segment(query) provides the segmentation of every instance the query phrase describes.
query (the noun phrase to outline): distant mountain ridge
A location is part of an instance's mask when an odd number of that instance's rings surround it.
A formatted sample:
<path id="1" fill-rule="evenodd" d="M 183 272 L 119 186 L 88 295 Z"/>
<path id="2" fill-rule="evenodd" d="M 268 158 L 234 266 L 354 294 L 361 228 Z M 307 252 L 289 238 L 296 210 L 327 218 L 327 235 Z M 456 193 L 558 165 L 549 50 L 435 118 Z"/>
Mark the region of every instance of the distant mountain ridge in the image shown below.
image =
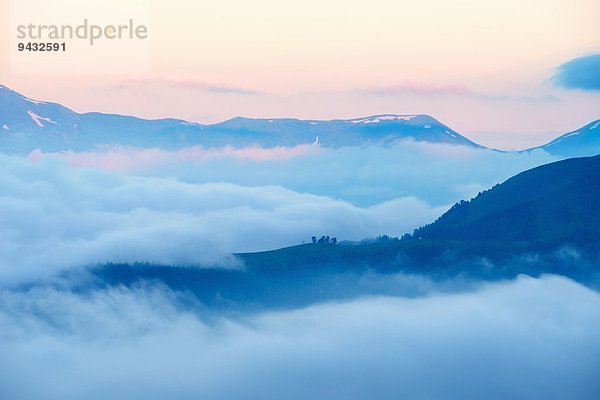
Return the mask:
<path id="1" fill-rule="evenodd" d="M 591 156 L 600 154 L 600 118 L 575 131 L 569 132 L 555 139 L 544 145 L 533 148 L 528 150 L 542 149 L 547 152 L 554 155 L 558 155 L 566 157 L 574 157 Z"/>
<path id="2" fill-rule="evenodd" d="M 210 147 L 224 146 L 243 147 L 255 145 L 264 147 L 289 146 L 316 143 L 330 147 L 353 146 L 367 144 L 387 145 L 401 139 L 468 146 L 475 148 L 483 148 L 430 116 L 386 114 L 361 118 L 332 120 L 260 119 L 237 117 L 220 123 L 208 125 L 189 122 L 177 119 L 167 119 L 149 120 L 128 116 L 98 113 L 77 113 L 59 104 L 31 99 L 4 86 L 0 87 L 0 150 L 7 152 L 26 153 L 38 148 L 44 151 L 88 150 L 98 146 L 113 144 L 140 147 L 178 148 L 195 145 Z"/>
<path id="3" fill-rule="evenodd" d="M 386 114 L 352 119 L 306 120 L 287 118 L 261 119 L 238 117 L 216 124 L 202 124 L 171 118 L 149 120 L 130 116 L 92 112 L 80 114 L 57 103 L 33 100 L 0 84 L 0 152 L 26 154 L 36 149 L 51 152 L 71 150 L 84 151 L 108 145 L 119 145 L 145 148 L 158 147 L 166 149 L 175 149 L 190 146 L 217 147 L 231 146 L 235 147 L 260 146 L 264 147 L 293 146 L 318 142 L 321 146 L 332 147 L 371 145 L 389 145 L 399 140 L 409 140 L 465 146 L 482 149 L 487 148 L 474 142 L 432 117 L 424 114 L 405 115 L 399 114 Z M 541 149 L 552 154 L 566 157 L 600 155 L 600 120 L 596 120 L 584 127 L 561 136 L 545 145 L 523 150 L 525 152 Z"/>

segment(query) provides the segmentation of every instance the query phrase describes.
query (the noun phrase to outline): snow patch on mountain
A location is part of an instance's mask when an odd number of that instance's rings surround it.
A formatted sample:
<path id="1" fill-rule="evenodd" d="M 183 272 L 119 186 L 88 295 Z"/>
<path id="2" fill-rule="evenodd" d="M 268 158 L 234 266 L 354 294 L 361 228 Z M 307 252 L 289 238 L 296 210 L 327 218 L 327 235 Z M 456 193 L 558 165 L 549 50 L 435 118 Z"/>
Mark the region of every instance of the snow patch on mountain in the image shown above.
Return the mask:
<path id="1" fill-rule="evenodd" d="M 37 114 L 30 110 L 27 111 L 27 112 L 35 123 L 40 127 L 45 127 L 45 125 L 40 121 L 42 120 L 51 123 L 55 124 L 57 123 L 49 118 L 48 118 L 37 115 Z"/>
<path id="2" fill-rule="evenodd" d="M 569 137 L 575 136 L 580 134 L 579 130 L 574 132 L 570 133 L 562 136 L 547 144 L 541 147 L 547 147 L 555 145 L 561 142 L 565 139 Z"/>
<path id="3" fill-rule="evenodd" d="M 383 115 L 381 116 L 353 120 L 349 121 L 355 124 L 363 123 L 364 124 L 374 123 L 378 123 L 382 121 L 397 120 L 408 121 L 415 117 L 415 115 L 400 116 L 396 115 Z"/>
<path id="4" fill-rule="evenodd" d="M 598 121 L 594 124 L 594 125 L 589 128 L 589 130 L 592 130 L 597 128 L 600 124 L 600 120 Z"/>
<path id="5" fill-rule="evenodd" d="M 445 130 L 445 133 L 449 135 L 454 138 L 457 138 L 457 136 L 449 131 L 447 130 Z"/>
<path id="6" fill-rule="evenodd" d="M 32 103 L 37 105 L 42 104 L 47 104 L 44 102 L 35 100 L 25 97 L 24 96 L 24 100 L 25 100 Z"/>

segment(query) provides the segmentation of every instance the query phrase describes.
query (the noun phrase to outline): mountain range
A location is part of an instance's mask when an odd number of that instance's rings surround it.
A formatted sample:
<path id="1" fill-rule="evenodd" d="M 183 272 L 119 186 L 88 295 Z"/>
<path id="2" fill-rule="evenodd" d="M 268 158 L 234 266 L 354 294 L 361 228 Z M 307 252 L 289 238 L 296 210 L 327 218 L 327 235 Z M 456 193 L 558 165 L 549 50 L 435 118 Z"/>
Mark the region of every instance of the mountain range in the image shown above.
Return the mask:
<path id="1" fill-rule="evenodd" d="M 207 147 L 220 147 L 224 146 L 245 147 L 254 145 L 263 147 L 290 146 L 315 143 L 333 147 L 360 145 L 369 143 L 386 144 L 402 138 L 411 138 L 421 141 L 464 145 L 478 148 L 482 147 L 460 135 L 455 131 L 427 115 L 383 115 L 354 119 L 328 121 L 288 119 L 255 119 L 238 117 L 216 124 L 206 125 L 175 119 L 148 120 L 129 116 L 97 113 L 77 113 L 59 104 L 31 99 L 0 85 L 0 126 L 4 132 L 0 141 L 0 148 L 7 152 L 29 152 L 37 148 L 46 151 L 85 150 L 104 145 L 117 145 L 141 147 L 160 147 L 168 149 L 196 145 Z"/>
<path id="2" fill-rule="evenodd" d="M 173 118 L 150 120 L 129 116 L 91 112 L 81 114 L 59 104 L 31 99 L 0 84 L 0 152 L 26 154 L 36 149 L 49 152 L 91 150 L 102 146 L 117 145 L 145 148 L 158 147 L 166 149 L 175 149 L 188 146 L 221 147 L 227 146 L 238 147 L 256 146 L 271 147 L 318 143 L 323 146 L 332 147 L 367 145 L 388 145 L 398 140 L 406 139 L 426 142 L 468 146 L 474 148 L 484 148 L 429 115 L 409 115 L 387 114 L 361 118 L 336 120 L 262 119 L 237 117 L 217 124 L 200 124 Z M 600 119 L 578 130 L 564 135 L 540 148 L 556 155 L 572 156 L 593 155 L 600 151 Z"/>
<path id="3" fill-rule="evenodd" d="M 600 154 L 600 120 L 596 120 L 575 131 L 569 132 L 559 137 L 544 145 L 533 149 L 542 149 L 548 153 L 565 157 L 576 157 L 591 156 Z"/>

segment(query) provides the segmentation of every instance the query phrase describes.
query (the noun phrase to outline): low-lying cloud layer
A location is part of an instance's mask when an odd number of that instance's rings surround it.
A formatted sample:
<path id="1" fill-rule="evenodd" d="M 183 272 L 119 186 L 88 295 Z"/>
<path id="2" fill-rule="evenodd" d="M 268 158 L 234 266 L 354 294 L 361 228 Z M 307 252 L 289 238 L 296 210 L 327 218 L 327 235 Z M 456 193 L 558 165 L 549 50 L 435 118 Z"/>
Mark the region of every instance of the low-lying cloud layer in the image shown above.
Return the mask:
<path id="1" fill-rule="evenodd" d="M 207 320 L 200 311 L 183 307 L 175 294 L 157 287 L 119 288 L 80 294 L 40 287 L 24 291 L 0 290 L 0 398 L 90 399 L 123 398 L 293 399 L 326 398 L 395 399 L 400 398 L 457 399 L 540 399 L 594 399 L 600 391 L 597 378 L 600 371 L 600 295 L 565 278 L 548 276 L 537 279 L 522 277 L 515 281 L 488 285 L 475 292 L 437 295 L 413 299 L 390 297 L 365 298 L 348 302 L 317 305 L 299 310 L 245 316 L 235 320 L 220 318 Z"/>
<path id="2" fill-rule="evenodd" d="M 364 208 L 326 197 L 300 193 L 277 186 L 244 186 L 227 183 L 188 184 L 172 179 L 129 176 L 87 169 L 73 169 L 61 160 L 51 159 L 33 163 L 17 158 L 0 157 L 0 184 L 2 188 L 0 199 L 0 282 L 17 283 L 24 280 L 42 279 L 62 270 L 96 263 L 145 261 L 170 265 L 221 266 L 235 268 L 240 266 L 230 253 L 271 249 L 309 241 L 312 235 L 328 235 L 346 239 L 360 239 L 381 234 L 399 235 L 436 218 L 446 207 L 433 207 L 414 197 L 401 198 Z"/>
<path id="3" fill-rule="evenodd" d="M 37 151 L 30 154 L 29 159 L 36 160 L 52 157 L 66 160 L 75 167 L 88 167 L 139 175 L 161 177 L 175 177 L 179 180 L 190 183 L 223 182 L 254 186 L 277 185 L 299 192 L 316 194 L 346 201 L 364 207 L 412 195 L 434 205 L 446 205 L 471 196 L 524 170 L 558 160 L 540 149 L 530 153 L 508 153 L 457 146 L 408 141 L 400 141 L 389 147 L 374 146 L 366 147 L 326 148 L 314 145 L 305 145 L 289 148 L 206 149 L 194 147 L 172 151 L 161 149 L 110 148 L 93 152 L 46 154 Z"/>
<path id="4" fill-rule="evenodd" d="M 32 161 L 0 154 L 0 398 L 91 399 L 121 398 L 244 399 L 370 398 L 487 399 L 522 398 L 593 399 L 600 390 L 597 378 L 600 372 L 600 295 L 567 279 L 548 276 L 487 285 L 473 292 L 433 293 L 448 290 L 448 282 L 439 285 L 425 277 L 366 277 L 370 285 L 381 285 L 387 293 L 422 297 L 372 297 L 314 305 L 304 309 L 225 317 L 188 296 L 148 282 L 135 287 L 91 288 L 78 281 L 78 291 L 69 290 L 69 281 L 45 280 L 60 271 L 97 263 L 146 261 L 164 264 L 244 268 L 230 253 L 287 246 L 323 234 L 346 239 L 359 239 L 383 233 L 399 235 L 436 218 L 450 204 L 528 168 L 552 160 L 546 153 L 510 154 L 455 147 L 406 142 L 390 147 L 327 149 L 310 146 L 288 149 L 205 150 L 196 148 L 177 151 L 121 149 L 57 155 L 31 154 Z M 457 282 L 457 290 L 478 286 Z"/>
<path id="5" fill-rule="evenodd" d="M 66 269 L 107 262 L 149 262 L 170 265 L 216 266 L 231 268 L 242 267 L 230 253 L 274 249 L 308 241 L 313 236 L 327 235 L 341 239 L 358 240 L 383 234 L 399 236 L 434 220 L 456 201 L 467 198 L 521 171 L 555 159 L 541 150 L 528 154 L 505 153 L 454 146 L 404 141 L 390 147 L 365 147 L 333 149 L 310 145 L 287 148 L 204 149 L 188 148 L 179 150 L 111 148 L 95 152 L 54 154 L 33 153 L 26 159 L 0 155 L 0 232 L 0 281 L 12 283 L 44 278 Z"/>

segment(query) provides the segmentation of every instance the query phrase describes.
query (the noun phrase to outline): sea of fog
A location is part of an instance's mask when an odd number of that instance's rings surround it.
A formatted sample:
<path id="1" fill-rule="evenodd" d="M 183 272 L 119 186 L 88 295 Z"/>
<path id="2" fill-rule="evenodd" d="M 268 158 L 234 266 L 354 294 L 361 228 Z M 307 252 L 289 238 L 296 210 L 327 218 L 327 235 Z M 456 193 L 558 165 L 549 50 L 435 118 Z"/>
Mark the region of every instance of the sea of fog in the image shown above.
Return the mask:
<path id="1" fill-rule="evenodd" d="M 124 399 L 133 398 L 156 399 L 172 398 L 185 399 L 305 399 L 324 398 L 347 399 L 390 399 L 407 398 L 430 399 L 595 399 L 600 391 L 600 340 L 600 295 L 566 278 L 548 275 L 538 279 L 523 276 L 513 281 L 481 285 L 471 291 L 439 294 L 434 292 L 417 298 L 393 297 L 361 297 L 348 301 L 317 304 L 301 309 L 224 317 L 210 313 L 181 293 L 174 293 L 160 286 L 144 285 L 130 289 L 123 288 L 101 289 L 83 293 L 48 287 L 0 291 L 0 394 L 6 399 Z"/>
<path id="2" fill-rule="evenodd" d="M 318 302 L 305 307 L 224 314 L 205 306 L 189 293 L 174 291 L 155 281 L 129 286 L 80 285 L 89 267 L 108 262 L 148 262 L 175 266 L 244 268 L 231 253 L 272 249 L 309 241 L 314 234 L 354 240 L 385 234 L 399 236 L 433 220 L 453 204 L 529 168 L 556 160 L 542 151 L 524 154 L 401 141 L 395 146 L 330 149 L 317 146 L 205 150 L 197 147 L 179 150 L 109 148 L 83 153 L 44 154 L 36 150 L 27 157 L 0 156 L 0 399 L 162 399 L 166 398 L 241 399 L 482 399 L 595 399 L 600 392 L 600 294 L 564 277 L 548 275 L 497 282 L 436 283 L 425 277 L 385 281 L 388 295 L 359 294 L 342 301 Z M 65 276 L 66 272 L 79 276 L 77 290 Z"/>

